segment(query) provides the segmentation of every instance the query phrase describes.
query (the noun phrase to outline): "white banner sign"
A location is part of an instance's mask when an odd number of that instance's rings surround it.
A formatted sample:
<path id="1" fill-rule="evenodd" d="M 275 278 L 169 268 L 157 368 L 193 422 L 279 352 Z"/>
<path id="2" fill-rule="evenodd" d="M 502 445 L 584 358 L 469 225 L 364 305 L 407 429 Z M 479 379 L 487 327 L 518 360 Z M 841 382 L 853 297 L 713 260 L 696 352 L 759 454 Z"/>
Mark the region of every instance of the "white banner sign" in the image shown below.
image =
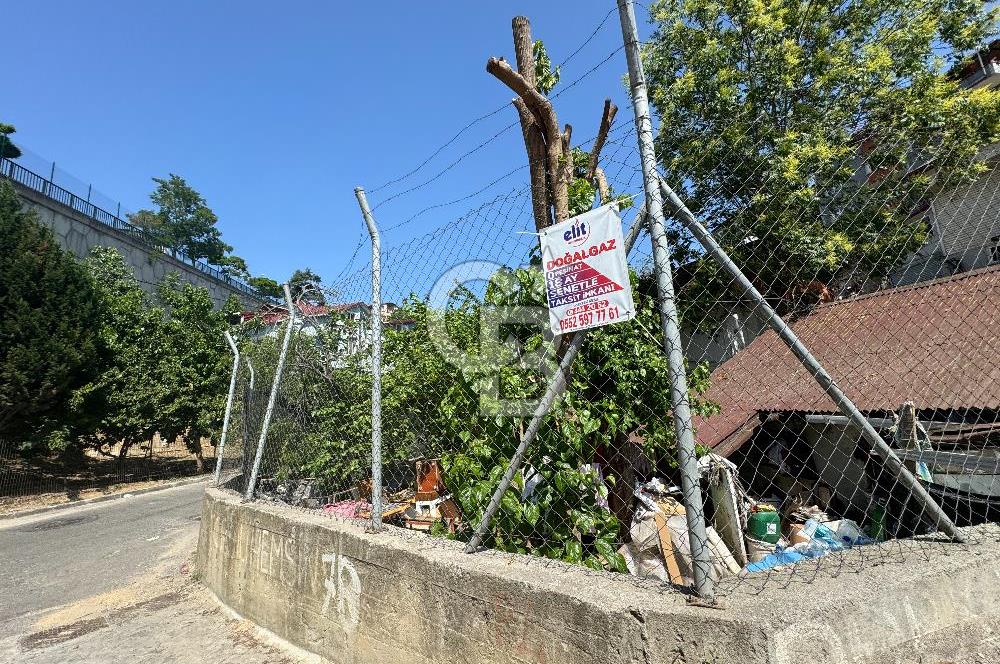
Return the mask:
<path id="1" fill-rule="evenodd" d="M 635 317 L 635 308 L 629 278 L 621 221 L 616 211 L 616 204 L 609 204 L 541 230 L 541 245 L 551 329 L 557 335 L 629 320 Z"/>

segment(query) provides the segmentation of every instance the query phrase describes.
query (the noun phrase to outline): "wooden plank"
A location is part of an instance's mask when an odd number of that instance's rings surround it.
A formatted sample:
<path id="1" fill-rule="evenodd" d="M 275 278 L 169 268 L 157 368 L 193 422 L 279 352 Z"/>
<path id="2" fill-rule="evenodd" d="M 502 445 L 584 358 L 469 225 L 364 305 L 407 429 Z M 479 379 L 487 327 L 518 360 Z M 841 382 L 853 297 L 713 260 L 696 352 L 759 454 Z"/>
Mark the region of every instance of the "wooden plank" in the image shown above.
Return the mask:
<path id="1" fill-rule="evenodd" d="M 684 579 L 680 571 L 675 555 L 675 551 L 672 543 L 671 534 L 667 526 L 664 516 L 657 512 L 654 517 L 661 549 L 669 577 L 672 583 L 683 585 Z"/>

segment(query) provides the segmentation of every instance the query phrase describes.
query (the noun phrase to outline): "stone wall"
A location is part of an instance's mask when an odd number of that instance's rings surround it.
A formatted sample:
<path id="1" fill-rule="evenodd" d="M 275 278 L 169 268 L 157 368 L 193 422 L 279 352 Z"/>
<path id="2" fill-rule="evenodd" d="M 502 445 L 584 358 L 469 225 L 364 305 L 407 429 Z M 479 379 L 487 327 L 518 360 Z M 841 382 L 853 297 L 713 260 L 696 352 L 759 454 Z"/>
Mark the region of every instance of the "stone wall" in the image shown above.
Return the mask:
<path id="1" fill-rule="evenodd" d="M 197 575 L 230 608 L 291 643 L 338 663 L 497 662 L 692 664 L 706 662 L 750 664 L 917 662 L 960 661 L 967 652 L 1000 657 L 1000 607 L 995 600 L 1000 584 L 1000 549 L 995 531 L 975 548 L 938 544 L 951 555 L 916 555 L 899 565 L 839 564 L 837 577 L 817 574 L 765 576 L 722 599 L 722 609 L 690 605 L 682 593 L 649 582 L 525 556 L 486 552 L 467 556 L 459 544 L 393 528 L 378 534 L 366 533 L 361 525 L 306 511 L 242 501 L 234 492 L 209 488 L 205 497 L 197 561 Z"/>
<path id="2" fill-rule="evenodd" d="M 182 279 L 197 286 L 207 288 L 216 304 L 221 305 L 232 295 L 238 296 L 245 307 L 251 307 L 261 303 L 226 282 L 202 271 L 191 265 L 151 248 L 140 241 L 95 220 L 38 192 L 14 182 L 14 186 L 27 207 L 35 211 L 40 222 L 53 229 L 62 247 L 70 251 L 80 258 L 88 256 L 92 248 L 99 246 L 113 247 L 119 250 L 135 271 L 136 277 L 147 292 L 154 292 L 156 285 L 170 272 L 177 272 Z"/>

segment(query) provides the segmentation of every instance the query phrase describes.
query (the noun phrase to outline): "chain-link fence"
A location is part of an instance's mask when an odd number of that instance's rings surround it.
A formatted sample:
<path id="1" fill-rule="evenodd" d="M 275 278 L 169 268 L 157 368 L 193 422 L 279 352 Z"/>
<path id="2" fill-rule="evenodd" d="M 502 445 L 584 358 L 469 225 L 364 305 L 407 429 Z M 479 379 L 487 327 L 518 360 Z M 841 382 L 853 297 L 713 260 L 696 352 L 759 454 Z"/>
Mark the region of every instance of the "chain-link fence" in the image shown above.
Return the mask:
<path id="1" fill-rule="evenodd" d="M 946 551 L 981 539 L 983 524 L 996 521 L 1000 489 L 1000 279 L 996 163 L 974 129 L 904 124 L 892 109 L 844 121 L 837 144 L 820 137 L 793 155 L 777 140 L 774 116 L 746 117 L 733 105 L 718 110 L 713 133 L 673 116 L 656 146 L 661 178 L 639 160 L 642 131 L 613 113 L 597 136 L 574 143 L 565 131 L 561 175 L 525 141 L 530 161 L 477 191 L 405 212 L 405 194 L 438 183 L 458 162 L 471 169 L 481 145 L 410 189 L 404 183 L 423 167 L 372 191 L 375 217 L 388 241 L 381 257 L 381 307 L 372 310 L 372 264 L 364 262 L 365 235 L 347 266 L 327 287 L 298 293 L 291 324 L 287 309 L 271 308 L 243 326 L 241 350 L 260 358 L 254 402 L 238 395 L 230 430 L 265 420 L 268 389 L 288 329 L 288 351 L 267 430 L 255 424 L 241 432 L 243 478 L 254 439 L 262 443 L 258 485 L 247 487 L 255 497 L 363 520 L 379 514 L 383 522 L 490 549 L 555 559 L 695 588 L 704 597 Z M 597 237 L 597 227 L 615 229 L 618 250 L 628 254 L 627 284 L 594 267 L 610 236 Z M 669 272 L 651 249 L 659 210 L 645 208 L 650 193 L 662 199 L 671 261 Z M 372 465 L 372 378 L 380 377 L 381 454 Z M 558 178 L 568 181 L 570 219 L 560 219 L 558 199 L 539 204 L 539 187 L 555 189 Z M 671 363 L 671 317 L 677 308 L 684 360 Z M 575 248 L 564 255 L 546 251 L 553 229 Z M 431 215 L 448 223 L 398 239 Z M 372 364 L 373 330 L 381 327 L 381 363 Z M 630 294 L 629 305 L 614 309 L 611 293 Z M 558 309 L 563 331 L 557 335 L 550 322 Z M 554 208 L 556 225 L 539 224 Z M 504 139 L 511 124 L 483 145 Z"/>
<path id="2" fill-rule="evenodd" d="M 104 446 L 100 452 L 90 449 L 69 448 L 61 454 L 39 454 L 20 449 L 20 444 L 0 440 L 0 514 L 16 512 L 95 496 L 152 482 L 200 475 L 199 463 L 183 440 L 169 441 L 156 437 L 147 443 L 127 446 L 123 453 L 121 445 Z M 203 464 L 210 470 L 212 447 L 206 439 L 201 450 L 208 457 Z"/>

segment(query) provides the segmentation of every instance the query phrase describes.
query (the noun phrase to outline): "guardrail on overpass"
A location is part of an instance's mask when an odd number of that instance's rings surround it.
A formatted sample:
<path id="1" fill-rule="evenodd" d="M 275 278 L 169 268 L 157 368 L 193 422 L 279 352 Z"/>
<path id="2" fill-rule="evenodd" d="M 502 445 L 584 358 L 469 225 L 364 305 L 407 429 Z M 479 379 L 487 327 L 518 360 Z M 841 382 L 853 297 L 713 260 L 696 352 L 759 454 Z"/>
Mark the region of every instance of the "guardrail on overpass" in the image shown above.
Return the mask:
<path id="1" fill-rule="evenodd" d="M 114 214 L 59 186 L 42 176 L 7 158 L 0 158 L 0 175 L 66 206 L 104 225 L 140 241 L 152 250 L 164 253 L 192 266 L 198 270 L 225 283 L 250 297 L 263 301 L 270 301 L 270 298 L 263 296 L 254 288 L 244 281 L 232 277 L 218 268 L 200 260 L 191 258 L 181 251 L 177 251 L 159 244 L 151 234 Z"/>

